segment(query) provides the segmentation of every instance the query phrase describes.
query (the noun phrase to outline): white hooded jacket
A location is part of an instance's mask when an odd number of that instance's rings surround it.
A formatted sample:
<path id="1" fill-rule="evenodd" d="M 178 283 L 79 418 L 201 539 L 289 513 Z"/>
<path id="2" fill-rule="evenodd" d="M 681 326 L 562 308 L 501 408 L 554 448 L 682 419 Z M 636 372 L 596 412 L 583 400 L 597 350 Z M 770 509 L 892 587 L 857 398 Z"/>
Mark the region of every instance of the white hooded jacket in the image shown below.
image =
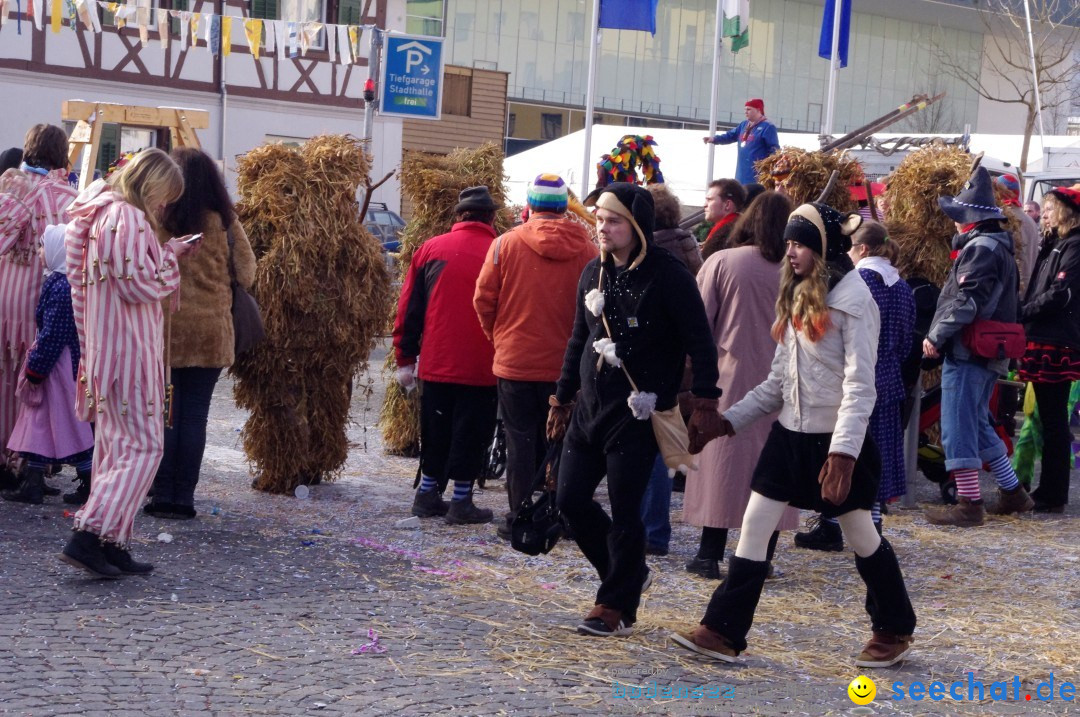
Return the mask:
<path id="1" fill-rule="evenodd" d="M 879 312 L 871 294 L 857 271 L 849 271 L 826 297 L 832 326 L 816 343 L 789 325 L 775 352 L 769 377 L 723 414 L 736 431 L 779 409 L 779 423 L 789 430 L 802 433 L 833 433 L 829 453 L 841 453 L 855 457 L 859 456 L 876 399 L 875 370 L 880 322 Z"/>

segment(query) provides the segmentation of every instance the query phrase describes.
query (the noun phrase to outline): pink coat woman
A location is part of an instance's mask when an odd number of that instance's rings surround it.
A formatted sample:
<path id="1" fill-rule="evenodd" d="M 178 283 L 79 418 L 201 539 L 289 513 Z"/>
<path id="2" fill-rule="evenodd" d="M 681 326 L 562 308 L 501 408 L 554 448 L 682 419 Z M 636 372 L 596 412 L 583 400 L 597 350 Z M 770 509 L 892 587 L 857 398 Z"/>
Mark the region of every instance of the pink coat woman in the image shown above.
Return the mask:
<path id="1" fill-rule="evenodd" d="M 718 351 L 719 386 L 723 390 L 718 410 L 722 413 L 767 377 L 777 345 L 768 332 L 774 320 L 781 265 L 767 261 L 756 246 L 742 246 L 717 252 L 706 260 L 697 278 Z M 771 427 L 772 420 L 761 420 L 734 436 L 708 443 L 699 457 L 699 471 L 689 474 L 684 497 L 684 520 L 691 525 L 714 528 L 739 529 L 749 499 L 751 476 Z M 777 529 L 788 530 L 798 527 L 798 510 L 791 508 L 786 511 Z"/>

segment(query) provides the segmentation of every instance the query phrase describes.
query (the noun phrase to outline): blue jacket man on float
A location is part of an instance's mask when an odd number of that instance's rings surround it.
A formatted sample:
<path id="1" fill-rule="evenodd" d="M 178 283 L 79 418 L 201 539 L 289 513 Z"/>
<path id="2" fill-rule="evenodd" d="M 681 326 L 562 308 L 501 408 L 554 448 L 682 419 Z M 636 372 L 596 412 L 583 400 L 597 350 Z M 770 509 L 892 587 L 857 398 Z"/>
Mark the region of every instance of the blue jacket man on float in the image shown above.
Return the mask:
<path id="1" fill-rule="evenodd" d="M 755 162 L 765 158 L 780 150 L 777 128 L 765 118 L 763 100 L 754 98 L 747 101 L 745 105 L 746 120 L 725 133 L 703 138 L 703 142 L 707 144 L 725 145 L 738 141 L 738 156 L 735 177 L 743 185 L 758 181 L 753 166 Z"/>

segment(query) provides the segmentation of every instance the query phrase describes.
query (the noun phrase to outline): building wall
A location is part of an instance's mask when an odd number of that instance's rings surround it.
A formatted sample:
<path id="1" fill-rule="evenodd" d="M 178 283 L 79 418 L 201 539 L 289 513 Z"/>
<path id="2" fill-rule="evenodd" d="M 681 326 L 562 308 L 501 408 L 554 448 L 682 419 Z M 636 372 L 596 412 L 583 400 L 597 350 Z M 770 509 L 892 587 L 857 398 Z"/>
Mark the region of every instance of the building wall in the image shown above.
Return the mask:
<path id="1" fill-rule="evenodd" d="M 59 34 L 50 33 L 47 20 L 42 31 L 35 31 L 24 17 L 21 36 L 13 18 L 0 28 L 0 86 L 4 87 L 5 105 L 4 121 L 0 123 L 0 147 L 21 146 L 26 129 L 40 121 L 61 125 L 61 103 L 73 99 L 148 106 L 186 107 L 210 112 L 210 128 L 197 131 L 204 151 L 223 162 L 227 184 L 235 191 L 235 157 L 271 140 L 301 141 L 322 133 L 348 133 L 361 137 L 363 118 L 362 84 L 367 75 L 366 61 L 347 67 L 327 62 L 326 53 L 310 52 L 308 58 L 292 60 L 263 55 L 257 60 L 249 53 L 241 22 L 233 21 L 232 54 L 217 61 L 200 38 L 200 46 L 181 52 L 175 35 L 168 50 L 162 48 L 154 31 L 148 45 L 140 48 L 134 28 L 118 32 L 109 26 L 100 34 L 65 26 Z M 402 120 L 377 117 L 372 126 L 373 175 L 380 177 L 398 168 L 401 156 Z M 405 28 L 405 0 L 374 0 L 368 20 L 399 31 Z M 399 206 L 400 187 L 396 177 L 378 189 L 373 198 L 396 210 Z M 226 13 L 238 17 L 248 6 L 227 6 Z M 206 2 L 205 12 L 222 12 Z"/>
<path id="2" fill-rule="evenodd" d="M 401 149 L 444 154 L 461 147 L 475 148 L 489 141 L 502 146 L 506 117 L 507 72 L 503 72 L 446 65 L 444 81 L 452 77 L 460 79 L 450 81 L 457 87 L 462 87 L 462 80 L 467 77 L 471 94 L 466 103 L 463 98 L 448 96 L 454 90 L 450 83 L 445 85 L 441 120 L 428 120 L 406 119 L 403 124 Z M 406 197 L 402 197 L 402 217 L 409 220 L 413 207 Z M 460 107 L 468 106 L 468 115 L 450 114 L 448 108 Z"/>
<path id="3" fill-rule="evenodd" d="M 591 0 L 448 0 L 446 14 L 447 60 L 460 65 L 493 66 L 510 72 L 510 99 L 548 105 L 583 106 L 587 73 L 587 29 L 591 16 Z M 709 115 L 715 0 L 666 0 L 658 6 L 657 33 L 603 30 L 598 64 L 596 102 L 598 109 L 645 116 L 707 121 Z M 894 108 L 933 83 L 948 92 L 953 131 L 977 120 L 977 95 L 955 79 L 940 76 L 929 49 L 935 41 L 968 49 L 970 62 L 978 63 L 981 32 L 975 23 L 971 31 L 936 25 L 930 12 L 936 5 L 919 0 L 895 0 L 894 6 L 907 6 L 923 12 L 908 13 L 913 19 L 858 12 L 853 13 L 850 52 L 853 64 L 839 73 L 836 132 L 851 130 Z M 742 105 L 748 97 L 764 97 L 768 116 L 784 129 L 819 131 L 825 102 L 828 62 L 816 57 L 822 10 L 820 4 L 787 0 L 755 0 L 751 4 L 750 47 L 732 55 L 727 40 L 720 61 L 720 122 L 735 122 L 742 118 Z M 533 126 L 522 121 L 522 131 Z"/>

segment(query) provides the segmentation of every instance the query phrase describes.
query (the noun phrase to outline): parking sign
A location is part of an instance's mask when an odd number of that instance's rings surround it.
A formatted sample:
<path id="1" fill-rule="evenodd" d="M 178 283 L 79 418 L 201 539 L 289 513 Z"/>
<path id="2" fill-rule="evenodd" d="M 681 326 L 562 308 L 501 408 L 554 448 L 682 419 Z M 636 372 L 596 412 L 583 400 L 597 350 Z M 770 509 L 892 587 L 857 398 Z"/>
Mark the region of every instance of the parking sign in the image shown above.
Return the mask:
<path id="1" fill-rule="evenodd" d="M 379 107 L 380 115 L 439 120 L 441 115 L 441 106 L 443 67 L 442 38 L 424 36 L 392 34 L 388 36 L 385 48 L 382 83 L 383 92 Z"/>

